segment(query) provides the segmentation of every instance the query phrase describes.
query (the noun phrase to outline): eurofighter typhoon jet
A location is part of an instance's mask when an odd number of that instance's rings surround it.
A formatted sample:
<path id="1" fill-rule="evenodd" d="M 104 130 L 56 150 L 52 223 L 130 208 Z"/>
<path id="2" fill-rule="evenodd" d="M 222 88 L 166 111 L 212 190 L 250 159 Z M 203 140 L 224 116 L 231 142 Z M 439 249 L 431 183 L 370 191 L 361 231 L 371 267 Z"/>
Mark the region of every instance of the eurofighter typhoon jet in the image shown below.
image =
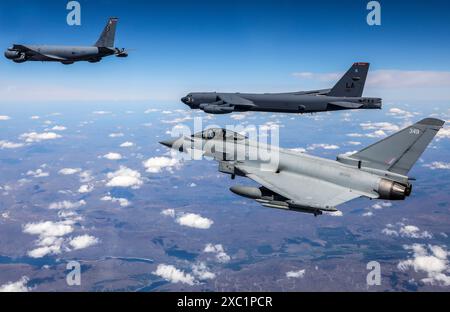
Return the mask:
<path id="1" fill-rule="evenodd" d="M 10 60 L 17 63 L 21 63 L 29 61 L 55 62 L 59 62 L 63 64 L 68 65 L 81 61 L 87 61 L 91 63 L 95 63 L 101 61 L 103 57 L 114 55 L 118 57 L 127 57 L 128 53 L 125 49 L 121 49 L 114 47 L 115 35 L 118 18 L 110 18 L 101 35 L 97 42 L 92 46 L 61 46 L 39 45 L 25 45 L 15 44 L 5 51 L 5 57 Z"/>
<path id="2" fill-rule="evenodd" d="M 320 158 L 260 143 L 235 132 L 222 129 L 209 129 L 189 137 L 183 136 L 178 139 L 160 142 L 167 147 L 188 153 L 197 152 L 204 156 L 212 157 L 219 162 L 219 171 L 231 175 L 233 179 L 237 176 L 246 177 L 261 185 L 260 187 L 233 186 L 230 190 L 235 194 L 255 200 L 266 207 L 321 215 L 324 212 L 336 212 L 338 206 L 348 201 L 361 197 L 386 200 L 403 200 L 412 193 L 412 185 L 408 173 L 444 124 L 441 119 L 426 118 L 352 155 L 339 155 L 336 161 Z"/>
<path id="3" fill-rule="evenodd" d="M 294 92 L 290 93 L 271 93 L 261 94 L 239 93 L 201 92 L 190 93 L 180 100 L 192 109 L 199 109 L 210 114 L 225 114 L 235 112 L 255 111 L 289 113 L 308 113 L 354 109 L 381 109 L 382 105 L 382 99 L 378 98 L 370 98 L 362 97 L 365 83 L 369 68 L 369 63 L 355 63 L 332 89 Z"/>

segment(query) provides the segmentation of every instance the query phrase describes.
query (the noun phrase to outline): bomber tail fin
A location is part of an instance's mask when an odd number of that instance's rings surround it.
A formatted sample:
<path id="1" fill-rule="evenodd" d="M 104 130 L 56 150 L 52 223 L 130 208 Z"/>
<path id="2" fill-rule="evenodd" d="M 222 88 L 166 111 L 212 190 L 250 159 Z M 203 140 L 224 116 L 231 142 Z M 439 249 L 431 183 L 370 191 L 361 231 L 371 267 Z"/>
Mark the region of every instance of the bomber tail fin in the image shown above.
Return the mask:
<path id="1" fill-rule="evenodd" d="M 97 42 L 95 44 L 96 47 L 100 47 L 113 48 L 114 46 L 115 37 L 116 27 L 118 20 L 118 18 L 110 18 L 101 35 Z"/>
<path id="2" fill-rule="evenodd" d="M 443 126 L 445 122 L 441 120 L 433 118 L 426 118 L 366 148 L 355 154 L 348 157 L 362 162 L 362 166 L 376 169 L 385 170 L 406 176 L 438 132 Z"/>
<path id="3" fill-rule="evenodd" d="M 353 65 L 347 72 L 331 90 L 328 94 L 329 96 L 344 97 L 360 97 L 362 96 L 366 80 L 370 64 L 368 63 L 354 63 Z"/>

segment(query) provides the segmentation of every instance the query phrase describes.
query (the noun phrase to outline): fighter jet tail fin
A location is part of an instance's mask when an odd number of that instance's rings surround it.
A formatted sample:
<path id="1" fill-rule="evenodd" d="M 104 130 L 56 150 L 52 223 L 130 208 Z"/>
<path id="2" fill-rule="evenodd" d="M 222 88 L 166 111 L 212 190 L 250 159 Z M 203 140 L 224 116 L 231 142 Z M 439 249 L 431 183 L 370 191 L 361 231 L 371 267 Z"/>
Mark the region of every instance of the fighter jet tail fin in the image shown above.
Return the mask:
<path id="1" fill-rule="evenodd" d="M 360 97 L 362 96 L 366 80 L 370 64 L 368 63 L 354 63 L 353 65 L 347 72 L 331 90 L 328 94 L 329 96 L 344 97 Z"/>
<path id="2" fill-rule="evenodd" d="M 406 176 L 438 132 L 443 126 L 445 122 L 441 120 L 433 118 L 426 118 L 366 148 L 355 154 L 348 157 L 361 162 L 360 166 L 365 167 L 393 172 L 401 175 Z"/>
<path id="3" fill-rule="evenodd" d="M 116 27 L 118 20 L 118 18 L 110 18 L 101 35 L 97 42 L 95 44 L 96 47 L 100 47 L 113 48 L 114 46 L 115 37 Z"/>

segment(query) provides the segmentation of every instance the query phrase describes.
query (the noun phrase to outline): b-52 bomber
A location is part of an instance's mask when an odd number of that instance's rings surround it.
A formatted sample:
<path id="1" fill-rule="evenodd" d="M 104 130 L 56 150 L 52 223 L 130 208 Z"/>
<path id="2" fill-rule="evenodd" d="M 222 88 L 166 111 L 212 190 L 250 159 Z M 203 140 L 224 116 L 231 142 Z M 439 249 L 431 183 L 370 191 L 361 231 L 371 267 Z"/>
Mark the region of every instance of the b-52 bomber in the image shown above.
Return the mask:
<path id="1" fill-rule="evenodd" d="M 369 63 L 355 63 L 332 89 L 328 89 L 287 93 L 269 93 L 261 94 L 239 93 L 201 92 L 190 93 L 180 100 L 192 109 L 199 109 L 210 114 L 225 114 L 235 112 L 255 111 L 268 112 L 293 113 L 309 113 L 355 109 L 382 109 L 382 99 L 362 97 L 365 83 L 369 68 Z"/>
<path id="2" fill-rule="evenodd" d="M 128 52 L 124 49 L 114 47 L 116 27 L 118 20 L 117 18 L 110 18 L 100 37 L 94 46 L 62 46 L 40 45 L 25 45 L 15 44 L 5 51 L 5 57 L 10 60 L 16 63 L 23 63 L 28 61 L 59 62 L 65 65 L 69 65 L 81 61 L 87 61 L 91 63 L 100 62 L 103 57 L 114 55 L 122 58 L 128 56 Z"/>
<path id="3" fill-rule="evenodd" d="M 258 183 L 261 187 L 234 186 L 230 190 L 238 195 L 255 200 L 266 207 L 321 215 L 324 212 L 338 212 L 336 207 L 348 201 L 361 197 L 386 200 L 404 200 L 412 193 L 412 185 L 408 173 L 444 124 L 442 120 L 431 118 L 426 118 L 352 155 L 341 155 L 334 161 L 260 143 L 233 131 L 217 128 L 205 130 L 190 137 L 185 136 L 160 143 L 175 150 L 187 153 L 198 152 L 204 156 L 212 157 L 219 162 L 219 171 L 231 175 L 233 179 L 237 176 L 246 177 Z"/>

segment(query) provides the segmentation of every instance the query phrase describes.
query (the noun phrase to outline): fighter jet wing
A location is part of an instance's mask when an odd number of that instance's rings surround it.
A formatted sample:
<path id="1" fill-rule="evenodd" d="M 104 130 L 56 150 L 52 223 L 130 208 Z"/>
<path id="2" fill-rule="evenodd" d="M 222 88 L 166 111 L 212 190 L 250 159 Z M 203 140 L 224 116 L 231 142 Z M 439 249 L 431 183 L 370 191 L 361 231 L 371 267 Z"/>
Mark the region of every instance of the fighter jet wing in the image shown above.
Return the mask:
<path id="1" fill-rule="evenodd" d="M 224 104 L 226 104 L 234 106 L 248 107 L 252 107 L 256 106 L 253 102 L 242 97 L 236 94 L 218 94 L 218 98 L 224 102 Z"/>
<path id="2" fill-rule="evenodd" d="M 357 109 L 362 107 L 363 105 L 362 103 L 358 103 L 348 102 L 343 101 L 341 102 L 333 102 L 327 103 L 331 106 L 333 106 L 337 108 L 346 109 Z"/>
<path id="3" fill-rule="evenodd" d="M 342 187 L 338 185 L 306 176 L 282 171 L 278 173 L 267 171 L 261 171 L 260 169 L 250 166 L 238 165 L 237 168 L 246 174 L 247 177 L 276 193 L 292 201 L 298 205 L 308 207 L 320 207 L 327 211 L 336 211 L 335 207 L 348 201 L 355 199 L 364 195 L 355 192 L 350 189 Z"/>

